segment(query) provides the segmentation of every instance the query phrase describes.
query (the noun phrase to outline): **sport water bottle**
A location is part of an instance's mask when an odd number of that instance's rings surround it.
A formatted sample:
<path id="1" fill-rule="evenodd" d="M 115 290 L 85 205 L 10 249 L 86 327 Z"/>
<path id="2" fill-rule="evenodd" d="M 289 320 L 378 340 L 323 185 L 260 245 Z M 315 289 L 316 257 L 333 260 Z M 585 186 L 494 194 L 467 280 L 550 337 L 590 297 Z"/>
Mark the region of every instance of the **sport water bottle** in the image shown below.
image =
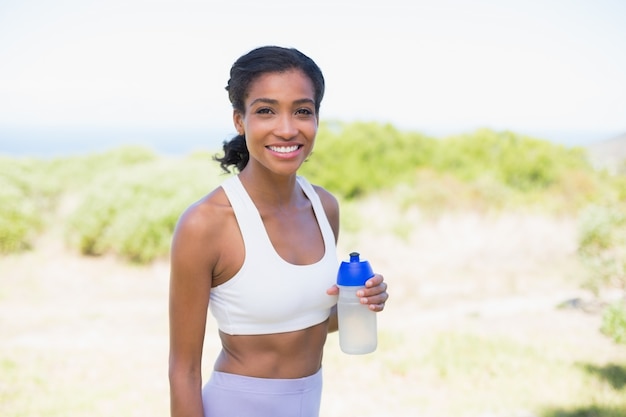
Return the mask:
<path id="1" fill-rule="evenodd" d="M 370 310 L 368 306 L 360 303 L 360 299 L 356 294 L 358 290 L 365 288 L 365 282 L 375 274 L 367 261 L 359 259 L 359 253 L 353 252 L 350 256 L 349 262 L 342 262 L 338 271 L 337 282 L 339 289 L 339 294 L 337 306 L 340 348 L 346 354 L 364 354 L 373 352 L 377 346 L 377 324 L 376 313 Z"/>

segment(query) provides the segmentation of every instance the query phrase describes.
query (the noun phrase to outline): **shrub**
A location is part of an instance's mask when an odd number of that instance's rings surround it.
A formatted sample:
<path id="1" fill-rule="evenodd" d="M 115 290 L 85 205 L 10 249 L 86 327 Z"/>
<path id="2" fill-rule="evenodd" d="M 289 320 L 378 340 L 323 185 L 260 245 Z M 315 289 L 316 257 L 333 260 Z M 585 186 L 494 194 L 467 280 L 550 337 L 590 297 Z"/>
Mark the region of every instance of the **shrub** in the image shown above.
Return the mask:
<path id="1" fill-rule="evenodd" d="M 104 153 L 51 159 L 14 158 L 4 157 L 0 158 L 0 253 L 15 252 L 30 248 L 34 245 L 34 239 L 44 230 L 47 221 L 51 219 L 62 196 L 72 189 L 78 189 L 89 184 L 100 173 L 114 170 L 155 160 L 157 155 L 145 148 L 135 147 L 121 147 Z"/>
<path id="2" fill-rule="evenodd" d="M 603 320 L 601 330 L 602 332 L 613 339 L 617 343 L 622 344 L 626 344 L 626 304 L 621 300 L 610 305 L 603 313 Z"/>
<path id="3" fill-rule="evenodd" d="M 310 158 L 302 167 L 301 173 L 314 182 L 347 199 L 358 197 L 373 191 L 389 188 L 400 182 L 411 182 L 417 169 L 426 164 L 435 148 L 435 140 L 416 133 L 403 133 L 388 124 L 368 123 L 359 123 L 347 124 L 321 124 L 314 151 Z"/>
<path id="4" fill-rule="evenodd" d="M 45 171 L 45 164 L 40 161 L 29 159 L 22 159 L 0 158 L 0 253 L 9 253 L 31 248 L 34 239 L 43 228 L 46 216 L 54 204 L 56 194 L 51 186 L 50 178 Z"/>
<path id="5" fill-rule="evenodd" d="M 586 153 L 581 148 L 569 148 L 542 140 L 519 135 L 509 132 L 500 132 L 484 129 L 465 135 L 453 136 L 439 140 L 412 132 L 401 132 L 392 126 L 373 123 L 321 123 L 315 149 L 309 161 L 303 165 L 301 172 L 311 180 L 348 200 L 360 197 L 369 193 L 404 185 L 413 192 L 405 200 L 427 205 L 429 209 L 440 210 L 445 207 L 497 208 L 525 205 L 540 206 L 555 211 L 575 211 L 597 197 L 600 193 L 597 177 L 587 159 Z M 428 181 L 423 181 L 427 172 Z"/>
<path id="6" fill-rule="evenodd" d="M 545 189 L 558 182 L 563 173 L 574 170 L 592 170 L 584 151 L 579 148 L 568 148 L 542 140 L 516 134 L 508 131 L 498 132 L 482 128 L 474 133 L 450 137 L 443 140 L 433 162 L 433 166 L 442 172 L 451 173 L 466 181 L 471 181 L 486 175 L 492 176 L 505 185 L 517 190 L 526 192 Z"/>
<path id="7" fill-rule="evenodd" d="M 83 196 L 82 202 L 70 218 L 68 223 L 67 236 L 69 244 L 87 255 L 98 255 L 112 253 L 136 263 L 147 263 L 167 254 L 174 228 L 179 216 L 185 208 L 213 188 L 219 180 L 217 170 L 212 170 L 209 161 L 199 158 L 194 158 L 181 161 L 164 160 L 103 174 L 94 183 Z"/>
<path id="8" fill-rule="evenodd" d="M 615 204 L 595 205 L 589 206 L 581 215 L 579 230 L 578 252 L 581 260 L 588 270 L 588 279 L 585 285 L 596 293 L 604 287 L 617 287 L 626 290 L 626 208 L 624 204 L 614 203 Z"/>
<path id="9" fill-rule="evenodd" d="M 153 150 L 144 147 L 136 146 L 122 146 L 105 152 L 95 153 L 85 155 L 55 158 L 48 162 L 48 171 L 55 180 L 59 187 L 64 191 L 75 189 L 79 189 L 84 186 L 88 185 L 97 177 L 103 173 L 118 170 L 124 170 L 129 167 L 140 165 L 156 161 L 158 157 Z"/>
<path id="10" fill-rule="evenodd" d="M 16 186 L 4 178 L 0 177 L 0 253 L 6 253 L 15 252 L 32 247 L 32 241 L 43 225 L 43 219 L 37 209 L 32 203 Z"/>

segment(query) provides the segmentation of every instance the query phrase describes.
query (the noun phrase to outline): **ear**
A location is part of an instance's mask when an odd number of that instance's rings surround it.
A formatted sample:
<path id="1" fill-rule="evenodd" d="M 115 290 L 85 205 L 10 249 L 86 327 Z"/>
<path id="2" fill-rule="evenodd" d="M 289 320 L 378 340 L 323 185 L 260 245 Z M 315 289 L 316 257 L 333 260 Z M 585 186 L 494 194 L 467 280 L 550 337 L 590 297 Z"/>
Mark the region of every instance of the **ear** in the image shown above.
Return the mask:
<path id="1" fill-rule="evenodd" d="M 243 115 L 237 110 L 233 110 L 233 122 L 238 134 L 243 136 L 245 132 L 243 120 Z"/>

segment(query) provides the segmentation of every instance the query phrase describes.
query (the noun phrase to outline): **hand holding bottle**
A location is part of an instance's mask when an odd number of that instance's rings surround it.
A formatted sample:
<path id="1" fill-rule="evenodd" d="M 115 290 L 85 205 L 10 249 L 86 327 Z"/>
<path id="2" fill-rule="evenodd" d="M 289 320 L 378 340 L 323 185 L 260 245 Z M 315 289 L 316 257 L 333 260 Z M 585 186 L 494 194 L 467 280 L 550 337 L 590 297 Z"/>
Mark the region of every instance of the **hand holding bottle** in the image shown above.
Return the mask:
<path id="1" fill-rule="evenodd" d="M 388 296 L 386 292 L 387 285 L 383 281 L 382 276 L 373 273 L 372 269 L 367 261 L 361 261 L 358 253 L 354 252 L 350 254 L 350 262 L 342 262 L 338 272 L 337 283 L 339 290 L 339 296 L 337 305 L 340 345 L 343 352 L 351 354 L 363 354 L 373 352 L 377 346 L 377 324 L 375 312 L 383 309 Z M 380 303 L 370 304 L 377 301 L 383 301 Z"/>

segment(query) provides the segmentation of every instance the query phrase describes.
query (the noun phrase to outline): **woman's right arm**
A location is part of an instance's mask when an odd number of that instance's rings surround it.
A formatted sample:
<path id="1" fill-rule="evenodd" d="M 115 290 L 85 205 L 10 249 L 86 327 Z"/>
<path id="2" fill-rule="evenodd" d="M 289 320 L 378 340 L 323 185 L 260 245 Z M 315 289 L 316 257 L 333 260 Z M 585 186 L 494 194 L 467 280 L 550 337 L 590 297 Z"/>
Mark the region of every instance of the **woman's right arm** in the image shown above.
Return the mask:
<path id="1" fill-rule="evenodd" d="M 201 373 L 202 353 L 214 262 L 214 256 L 210 241 L 212 216 L 208 216 L 206 202 L 191 206 L 181 217 L 176 228 L 172 242 L 169 305 L 170 337 L 169 371 L 170 391 L 170 408 L 172 417 L 203 417 L 203 412 L 201 392 L 202 388 L 202 377 Z"/>

